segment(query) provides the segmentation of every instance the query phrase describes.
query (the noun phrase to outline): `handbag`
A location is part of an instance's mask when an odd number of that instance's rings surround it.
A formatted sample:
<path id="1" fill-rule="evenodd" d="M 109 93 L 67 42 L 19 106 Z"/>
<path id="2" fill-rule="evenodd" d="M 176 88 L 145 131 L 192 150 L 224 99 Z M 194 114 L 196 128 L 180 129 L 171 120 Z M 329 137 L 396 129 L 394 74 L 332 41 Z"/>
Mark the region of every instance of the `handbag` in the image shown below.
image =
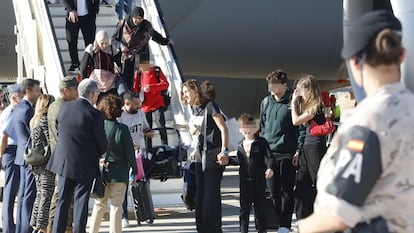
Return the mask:
<path id="1" fill-rule="evenodd" d="M 49 160 L 51 153 L 49 145 L 44 147 L 34 147 L 30 149 L 28 148 L 25 149 L 24 154 L 24 159 L 27 164 L 33 166 L 41 166 L 47 164 Z"/>
<path id="2" fill-rule="evenodd" d="M 221 148 L 220 147 L 210 148 L 207 147 L 207 112 L 207 108 L 205 109 L 204 120 L 204 125 L 203 136 L 204 140 L 203 141 L 202 162 L 202 169 L 203 171 L 207 170 L 224 168 L 224 166 L 217 163 L 217 155 L 221 152 Z"/>
<path id="3" fill-rule="evenodd" d="M 103 167 L 104 166 L 99 166 L 99 170 L 100 172 L 99 176 L 95 177 L 95 178 L 92 184 L 92 188 L 91 190 L 90 197 L 95 198 L 103 198 L 105 193 L 105 188 L 107 177 L 108 172 L 109 170 L 108 169 Z M 112 129 L 109 137 L 108 138 L 109 143 L 108 144 L 105 156 L 105 161 L 106 161 L 111 150 L 112 144 L 113 139 L 114 141 L 114 135 L 116 131 L 116 129 L 119 126 L 115 123 L 114 127 Z"/>
<path id="4" fill-rule="evenodd" d="M 110 71 L 102 69 L 94 69 L 91 73 L 89 77 L 90 78 L 96 80 L 98 83 L 99 90 L 102 92 L 106 92 L 115 87 L 116 85 L 117 77 L 118 76 Z"/>
<path id="5" fill-rule="evenodd" d="M 234 117 L 230 118 L 229 118 L 222 112 L 221 112 L 225 119 L 225 123 L 228 129 L 228 146 L 227 146 L 229 151 L 234 151 L 238 149 L 238 146 L 240 142 L 243 138 L 243 136 L 240 132 L 240 129 L 236 119 Z"/>
<path id="6" fill-rule="evenodd" d="M 309 131 L 312 136 L 325 136 L 330 134 L 335 130 L 335 126 L 331 118 L 326 118 L 326 119 L 325 123 L 320 125 L 318 124 L 313 120 L 312 119 L 310 123 L 310 127 Z"/>
<path id="7" fill-rule="evenodd" d="M 136 159 L 137 166 L 138 170 L 138 172 L 135 179 L 137 180 L 135 181 L 139 181 L 143 179 L 144 179 L 145 175 L 144 164 L 144 159 L 145 159 L 143 154 L 141 153 L 139 153 Z"/>
<path id="8" fill-rule="evenodd" d="M 27 164 L 33 166 L 41 166 L 47 164 L 51 155 L 50 146 L 48 145 L 44 147 L 35 147 L 29 148 L 29 145 L 31 141 L 32 141 L 30 135 L 29 138 L 26 144 L 24 152 L 24 159 L 26 163 Z"/>

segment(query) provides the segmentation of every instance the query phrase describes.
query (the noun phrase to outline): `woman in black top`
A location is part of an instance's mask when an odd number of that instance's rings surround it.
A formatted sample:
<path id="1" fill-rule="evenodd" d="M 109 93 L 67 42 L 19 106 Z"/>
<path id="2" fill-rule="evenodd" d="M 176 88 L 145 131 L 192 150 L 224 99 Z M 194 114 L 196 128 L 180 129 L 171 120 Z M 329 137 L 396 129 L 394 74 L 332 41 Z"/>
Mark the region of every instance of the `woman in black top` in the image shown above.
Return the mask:
<path id="1" fill-rule="evenodd" d="M 326 136 L 314 136 L 310 134 L 310 122 L 315 121 L 317 125 L 325 123 L 324 109 L 317 80 L 311 75 L 307 75 L 299 80 L 292 96 L 292 123 L 297 126 L 302 124 L 306 126 L 306 135 L 304 139 L 304 144 L 299 159 L 299 165 L 295 193 L 295 209 L 297 218 L 301 219 L 306 217 L 313 213 L 313 205 L 316 195 L 316 177 L 320 162 L 326 151 Z"/>
<path id="2" fill-rule="evenodd" d="M 221 204 L 220 185 L 224 169 L 224 165 L 227 165 L 229 160 L 227 147 L 228 139 L 228 131 L 224 119 L 218 106 L 215 102 L 207 99 L 202 92 L 200 87 L 196 80 L 188 80 L 183 85 L 181 91 L 182 102 L 186 104 L 190 104 L 195 120 L 195 126 L 199 132 L 199 145 L 198 147 L 199 153 L 196 153 L 196 185 L 197 189 L 196 194 L 196 223 L 198 232 L 207 233 L 218 233 L 222 232 L 221 209 Z"/>

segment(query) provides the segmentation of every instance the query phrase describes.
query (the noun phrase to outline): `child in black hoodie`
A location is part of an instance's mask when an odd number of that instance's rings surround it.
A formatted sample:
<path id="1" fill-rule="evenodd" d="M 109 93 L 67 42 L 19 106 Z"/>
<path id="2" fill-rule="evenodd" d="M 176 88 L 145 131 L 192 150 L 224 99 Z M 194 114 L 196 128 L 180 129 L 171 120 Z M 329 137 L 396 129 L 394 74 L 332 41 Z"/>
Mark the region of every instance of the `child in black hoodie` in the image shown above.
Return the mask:
<path id="1" fill-rule="evenodd" d="M 240 128 L 240 132 L 243 134 L 244 138 L 240 143 L 237 153 L 237 158 L 234 162 L 240 165 L 239 171 L 240 183 L 240 213 L 239 217 L 240 221 L 240 231 L 243 233 L 248 233 L 249 218 L 250 210 L 253 203 L 254 203 L 255 215 L 257 222 L 258 233 L 266 232 L 265 194 L 266 180 L 273 176 L 273 171 L 271 168 L 273 165 L 273 157 L 267 141 L 263 138 L 255 135 L 256 129 L 257 131 L 255 120 L 250 114 L 244 113 L 239 117 L 238 121 Z"/>

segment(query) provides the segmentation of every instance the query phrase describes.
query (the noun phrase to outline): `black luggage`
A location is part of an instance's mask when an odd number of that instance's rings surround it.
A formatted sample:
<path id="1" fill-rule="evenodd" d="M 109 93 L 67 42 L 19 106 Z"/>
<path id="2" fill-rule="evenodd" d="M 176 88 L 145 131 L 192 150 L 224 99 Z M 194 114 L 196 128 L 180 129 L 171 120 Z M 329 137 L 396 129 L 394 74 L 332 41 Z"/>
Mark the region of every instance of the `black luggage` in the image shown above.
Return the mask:
<path id="1" fill-rule="evenodd" d="M 136 219 L 137 219 L 138 225 L 141 225 L 141 222 L 145 221 L 150 224 L 152 224 L 154 220 L 155 215 L 154 211 L 153 202 L 149 185 L 149 183 L 145 181 L 138 181 L 133 185 L 131 187 L 131 192 L 133 199 L 134 211 Z"/>
<path id="2" fill-rule="evenodd" d="M 188 210 L 192 210 L 195 209 L 196 186 L 195 179 L 195 162 L 191 161 L 188 161 L 184 166 L 183 171 L 184 175 L 184 179 L 183 190 L 181 197 L 185 205 Z"/>
<path id="3" fill-rule="evenodd" d="M 272 200 L 269 194 L 267 194 L 266 197 L 265 205 L 266 211 L 267 229 L 277 229 L 279 225 L 279 217 L 276 208 L 273 204 Z M 255 223 L 256 229 L 258 229 L 256 221 L 256 217 L 255 219 Z"/>
<path id="4" fill-rule="evenodd" d="M 150 161 L 150 165 L 145 172 L 148 178 L 155 179 L 160 179 L 161 181 L 165 181 L 169 178 L 181 178 L 183 175 L 182 165 L 182 161 L 185 161 L 187 158 L 187 154 L 186 149 L 182 143 L 180 135 L 178 131 L 174 128 L 166 127 L 167 132 L 173 131 L 177 138 L 175 145 L 158 145 L 151 148 L 147 148 L 147 157 Z M 154 128 L 153 131 L 158 131 L 162 128 Z M 148 154 L 151 153 L 151 156 Z"/>

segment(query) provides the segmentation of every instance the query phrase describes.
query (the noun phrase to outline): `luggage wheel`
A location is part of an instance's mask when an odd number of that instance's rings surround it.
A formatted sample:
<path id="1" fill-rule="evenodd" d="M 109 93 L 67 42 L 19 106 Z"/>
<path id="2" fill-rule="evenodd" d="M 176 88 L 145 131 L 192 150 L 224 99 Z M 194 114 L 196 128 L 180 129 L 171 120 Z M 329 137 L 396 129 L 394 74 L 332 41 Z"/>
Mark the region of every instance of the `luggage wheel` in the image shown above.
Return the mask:
<path id="1" fill-rule="evenodd" d="M 153 224 L 154 220 L 155 219 L 149 219 L 145 221 L 149 224 Z"/>

